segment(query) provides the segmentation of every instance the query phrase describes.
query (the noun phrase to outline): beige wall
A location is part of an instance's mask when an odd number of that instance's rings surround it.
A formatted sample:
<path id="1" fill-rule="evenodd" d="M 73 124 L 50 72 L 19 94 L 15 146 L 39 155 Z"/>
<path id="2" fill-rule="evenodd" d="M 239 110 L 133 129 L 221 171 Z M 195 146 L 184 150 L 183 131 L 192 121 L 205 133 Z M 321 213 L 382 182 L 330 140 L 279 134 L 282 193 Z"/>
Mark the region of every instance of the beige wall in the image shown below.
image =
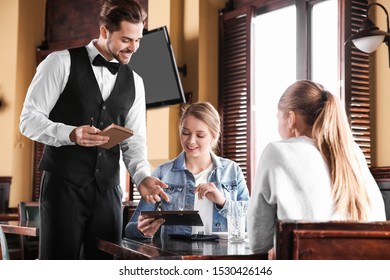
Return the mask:
<path id="1" fill-rule="evenodd" d="M 15 107 L 16 69 L 16 64 L 18 32 L 18 10 L 19 6 L 18 1 L 14 1 L 0 0 L 0 33 L 5 41 L 0 46 L 0 61 L 2 61 L 2 67 L 0 67 L 0 96 L 4 99 L 5 107 L 2 108 L 0 112 L 0 126 L 2 130 L 0 150 L 0 176 L 9 176 L 12 172 L 13 153 L 12 148 L 14 145 L 15 125 L 15 121 L 14 117 Z"/>
<path id="2" fill-rule="evenodd" d="M 35 70 L 36 63 L 35 54 L 35 48 L 43 41 L 44 27 L 44 18 L 45 0 L 0 0 L 0 34 L 2 34 L 4 42 L 0 46 L 0 61 L 5 62 L 0 69 L 0 95 L 4 97 L 7 105 L 0 113 L 0 126 L 3 130 L 9 132 L 1 135 L 0 156 L 0 176 L 12 176 L 12 180 L 10 200 L 10 207 L 16 207 L 18 201 L 31 199 L 32 165 L 32 153 L 31 142 L 20 134 L 18 127 L 19 121 L 19 117 L 27 89 Z"/>
<path id="3" fill-rule="evenodd" d="M 372 75 L 371 77 L 372 85 L 370 94 L 373 96 L 373 115 L 372 117 L 374 125 L 374 143 L 373 166 L 390 166 L 390 128 L 389 124 L 390 116 L 390 112 L 389 108 L 390 104 L 390 81 L 389 48 L 384 42 L 371 56 L 371 69 Z M 386 16 L 383 10 L 378 6 L 372 6 L 369 11 L 373 16 L 375 24 L 382 30 L 386 30 Z M 390 14 L 390 1 L 379 0 L 377 1 L 370 1 L 370 3 L 376 2 L 382 4 Z"/>

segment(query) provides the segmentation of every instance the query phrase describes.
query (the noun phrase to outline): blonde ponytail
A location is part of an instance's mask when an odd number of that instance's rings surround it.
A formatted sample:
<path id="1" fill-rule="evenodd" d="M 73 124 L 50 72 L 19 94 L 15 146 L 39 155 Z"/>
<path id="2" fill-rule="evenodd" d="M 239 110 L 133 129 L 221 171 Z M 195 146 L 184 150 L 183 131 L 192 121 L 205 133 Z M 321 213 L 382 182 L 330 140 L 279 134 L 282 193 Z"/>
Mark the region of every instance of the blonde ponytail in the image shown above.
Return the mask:
<path id="1" fill-rule="evenodd" d="M 346 214 L 353 220 L 366 221 L 367 217 L 366 209 L 370 204 L 369 198 L 364 183 L 361 169 L 353 147 L 354 143 L 351 131 L 348 124 L 345 114 L 343 114 L 339 101 L 333 95 L 329 94 L 327 101 L 324 105 L 323 109 L 316 120 L 313 126 L 312 134 L 322 155 L 325 159 L 331 171 L 332 193 L 335 203 L 336 211 Z"/>

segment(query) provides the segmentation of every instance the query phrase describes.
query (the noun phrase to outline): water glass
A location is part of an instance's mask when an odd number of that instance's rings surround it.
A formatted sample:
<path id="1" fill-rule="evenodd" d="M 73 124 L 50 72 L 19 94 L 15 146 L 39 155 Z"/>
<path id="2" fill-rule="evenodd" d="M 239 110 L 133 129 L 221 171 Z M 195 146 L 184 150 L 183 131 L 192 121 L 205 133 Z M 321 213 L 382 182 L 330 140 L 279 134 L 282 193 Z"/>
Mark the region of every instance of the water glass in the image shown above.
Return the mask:
<path id="1" fill-rule="evenodd" d="M 246 244 L 243 242 L 229 242 L 228 245 L 228 254 L 231 255 L 245 255 L 246 253 Z"/>
<path id="2" fill-rule="evenodd" d="M 246 220 L 247 206 L 247 201 L 231 201 L 228 208 L 227 218 L 228 224 L 228 242 L 240 242 L 244 241 L 245 237 Z"/>

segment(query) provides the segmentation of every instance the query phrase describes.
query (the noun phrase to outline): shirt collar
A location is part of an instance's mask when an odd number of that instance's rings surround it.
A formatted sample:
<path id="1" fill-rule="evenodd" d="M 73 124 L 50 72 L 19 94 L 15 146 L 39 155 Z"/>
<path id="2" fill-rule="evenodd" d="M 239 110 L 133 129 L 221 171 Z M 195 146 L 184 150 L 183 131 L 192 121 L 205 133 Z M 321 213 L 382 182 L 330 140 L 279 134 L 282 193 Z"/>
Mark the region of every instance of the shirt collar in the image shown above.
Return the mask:
<path id="1" fill-rule="evenodd" d="M 88 53 L 89 58 L 91 63 L 98 54 L 102 55 L 102 57 L 104 57 L 99 51 L 96 47 L 95 44 L 97 41 L 97 39 L 93 39 L 89 44 L 85 46 Z M 110 62 L 119 63 L 114 57 Z"/>
<path id="2" fill-rule="evenodd" d="M 174 162 L 173 170 L 185 170 L 185 153 L 186 152 L 182 151 Z M 214 166 L 215 166 L 218 168 L 222 168 L 224 167 L 220 159 L 214 152 L 210 152 Z"/>

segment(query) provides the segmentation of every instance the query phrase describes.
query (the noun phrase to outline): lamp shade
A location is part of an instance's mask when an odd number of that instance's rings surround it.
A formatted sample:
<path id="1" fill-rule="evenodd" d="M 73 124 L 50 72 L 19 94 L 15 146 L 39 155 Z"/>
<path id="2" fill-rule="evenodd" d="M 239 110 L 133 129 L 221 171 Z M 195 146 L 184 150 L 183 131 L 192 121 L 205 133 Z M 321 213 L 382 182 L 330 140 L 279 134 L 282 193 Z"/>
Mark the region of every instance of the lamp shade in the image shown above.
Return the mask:
<path id="1" fill-rule="evenodd" d="M 376 50 L 379 46 L 379 45 L 383 43 L 385 36 L 383 35 L 377 35 L 375 36 L 363 37 L 352 40 L 353 44 L 361 51 L 366 53 L 370 53 Z"/>
<path id="2" fill-rule="evenodd" d="M 386 32 L 379 30 L 370 19 L 369 17 L 366 17 L 359 28 L 358 32 L 350 36 L 346 42 L 352 41 L 355 46 L 360 50 L 367 53 L 370 53 L 374 51 L 378 48 L 380 44 L 384 42 L 386 37 L 390 36 L 390 34 Z"/>

